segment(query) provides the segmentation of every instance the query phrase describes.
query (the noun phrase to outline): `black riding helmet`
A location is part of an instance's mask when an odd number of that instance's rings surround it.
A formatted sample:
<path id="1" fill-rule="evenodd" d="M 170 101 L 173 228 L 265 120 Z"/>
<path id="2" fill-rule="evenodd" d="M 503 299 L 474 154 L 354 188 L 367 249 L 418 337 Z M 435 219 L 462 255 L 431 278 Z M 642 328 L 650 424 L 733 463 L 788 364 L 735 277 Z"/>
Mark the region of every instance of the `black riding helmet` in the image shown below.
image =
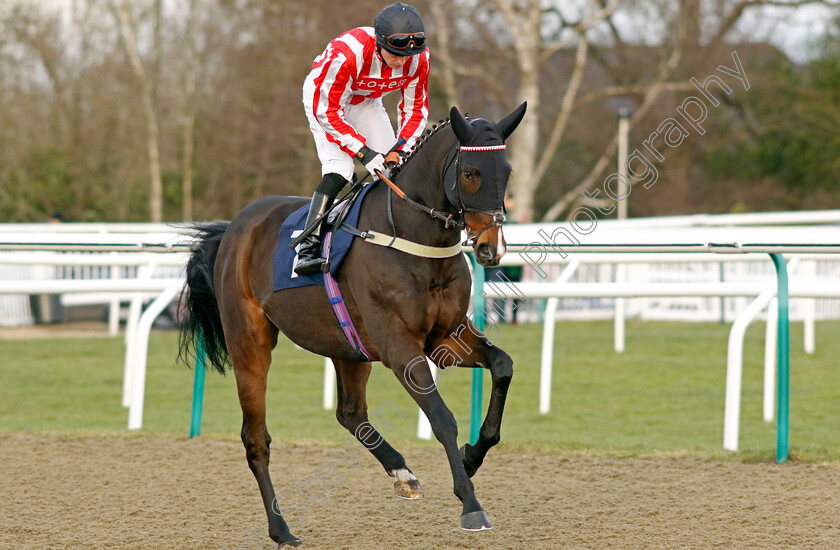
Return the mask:
<path id="1" fill-rule="evenodd" d="M 382 10 L 375 18 L 374 27 L 377 44 L 392 54 L 399 56 L 407 56 L 419 54 L 426 50 L 426 45 L 424 27 L 422 20 L 417 10 L 412 6 L 399 2 L 395 2 Z"/>

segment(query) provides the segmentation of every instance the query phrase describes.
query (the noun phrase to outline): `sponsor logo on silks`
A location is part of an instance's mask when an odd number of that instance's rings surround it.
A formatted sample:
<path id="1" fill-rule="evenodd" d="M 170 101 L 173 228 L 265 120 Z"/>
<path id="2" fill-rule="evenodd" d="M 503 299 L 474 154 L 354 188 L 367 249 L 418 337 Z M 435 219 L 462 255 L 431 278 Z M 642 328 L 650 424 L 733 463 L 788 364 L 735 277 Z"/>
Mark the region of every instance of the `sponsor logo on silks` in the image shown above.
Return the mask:
<path id="1" fill-rule="evenodd" d="M 406 78 L 405 78 L 391 80 L 383 79 L 361 79 L 356 81 L 355 86 L 357 89 L 378 90 L 382 91 L 385 90 L 392 90 L 404 87 L 409 80 Z"/>

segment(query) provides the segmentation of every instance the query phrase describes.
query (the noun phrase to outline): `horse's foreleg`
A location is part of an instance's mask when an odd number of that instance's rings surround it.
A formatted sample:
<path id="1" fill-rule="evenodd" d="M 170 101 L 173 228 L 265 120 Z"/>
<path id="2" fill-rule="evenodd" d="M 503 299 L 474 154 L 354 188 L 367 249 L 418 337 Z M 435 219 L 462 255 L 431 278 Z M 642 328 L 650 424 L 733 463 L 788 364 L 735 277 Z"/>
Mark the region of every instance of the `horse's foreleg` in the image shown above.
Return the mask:
<path id="1" fill-rule="evenodd" d="M 337 375 L 337 399 L 336 416 L 340 424 L 346 428 L 359 442 L 363 444 L 382 465 L 387 473 L 396 479 L 394 484 L 396 497 L 413 500 L 422 498 L 423 494 L 418 480 L 406 465 L 404 457 L 387 442 L 369 420 L 366 398 L 366 386 L 371 370 L 371 362 L 352 362 L 333 359 Z M 386 401 L 374 412 L 381 430 L 383 425 L 387 428 L 391 424 L 383 416 L 386 411 Z M 405 416 L 400 410 L 397 414 Z"/>
<path id="2" fill-rule="evenodd" d="M 464 356 L 457 366 L 489 368 L 492 378 L 492 386 L 490 399 L 485 419 L 481 427 L 477 441 L 473 444 L 466 444 L 459 450 L 467 473 L 471 477 L 477 472 L 490 448 L 499 443 L 501 423 L 507 394 L 513 374 L 513 361 L 505 352 L 489 343 L 484 336 L 476 336 L 477 330 L 472 327 L 452 335 L 438 343 L 438 349 L 461 352 Z"/>
<path id="3" fill-rule="evenodd" d="M 421 339 L 392 330 L 392 335 L 382 360 L 391 368 L 405 388 L 428 418 L 434 434 L 443 446 L 449 462 L 453 478 L 454 492 L 462 503 L 461 528 L 466 530 L 477 531 L 492 529 L 492 524 L 476 498 L 473 485 L 467 473 L 457 445 L 457 424 L 454 416 L 445 404 L 436 388 L 429 369 Z"/>
<path id="4" fill-rule="evenodd" d="M 241 332 L 234 338 L 228 338 L 230 354 L 234 368 L 240 404 L 243 414 L 241 437 L 246 450 L 248 464 L 257 481 L 268 519 L 270 538 L 280 545 L 299 546 L 302 541 L 292 534 L 277 505 L 275 493 L 269 473 L 269 447 L 271 440 L 265 421 L 265 400 L 267 376 L 271 358 L 271 351 L 276 343 L 277 330 L 268 324 L 264 318 L 248 320 L 249 333 Z"/>

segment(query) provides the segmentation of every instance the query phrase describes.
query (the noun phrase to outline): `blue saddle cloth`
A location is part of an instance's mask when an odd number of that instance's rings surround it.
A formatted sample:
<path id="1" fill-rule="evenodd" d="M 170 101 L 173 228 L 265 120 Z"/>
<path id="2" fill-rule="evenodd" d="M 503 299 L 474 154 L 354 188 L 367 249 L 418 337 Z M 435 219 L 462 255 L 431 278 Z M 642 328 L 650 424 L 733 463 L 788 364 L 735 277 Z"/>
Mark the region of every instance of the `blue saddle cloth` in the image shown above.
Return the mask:
<path id="1" fill-rule="evenodd" d="M 324 275 L 319 272 L 312 275 L 301 276 L 296 274 L 293 269 L 297 260 L 297 251 L 289 248 L 289 243 L 303 230 L 309 208 L 308 204 L 289 215 L 283 224 L 279 232 L 278 241 L 273 261 L 273 290 L 277 291 L 292 288 L 316 285 L 325 286 Z M 330 257 L 330 274 L 336 280 L 341 265 L 353 242 L 354 236 L 346 231 L 339 229 L 334 232 L 329 253 Z M 375 184 L 369 184 L 363 188 L 358 197 L 350 206 L 351 209 L 343 223 L 356 228 L 362 203 L 366 195 Z M 322 239 L 326 242 L 326 236 Z"/>

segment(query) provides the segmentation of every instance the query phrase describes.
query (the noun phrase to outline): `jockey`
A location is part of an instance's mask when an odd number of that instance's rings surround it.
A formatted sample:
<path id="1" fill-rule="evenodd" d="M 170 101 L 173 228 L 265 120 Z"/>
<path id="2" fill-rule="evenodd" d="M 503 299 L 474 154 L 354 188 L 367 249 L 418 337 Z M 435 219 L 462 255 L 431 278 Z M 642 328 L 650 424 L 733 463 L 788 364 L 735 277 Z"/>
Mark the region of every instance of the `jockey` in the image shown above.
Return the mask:
<path id="1" fill-rule="evenodd" d="M 428 116 L 428 89 L 429 57 L 422 19 L 414 7 L 397 1 L 386 7 L 376 16 L 373 27 L 361 27 L 345 32 L 329 43 L 324 52 L 317 57 L 303 87 L 303 102 L 322 168 L 322 180 L 314 192 L 306 222 L 307 227 L 328 209 L 339 192 L 354 174 L 354 159 L 360 162 L 375 177 L 375 170 L 384 171 L 387 163 L 397 165 L 424 130 Z M 301 243 L 295 272 L 302 276 L 320 271 L 325 259 L 320 257 L 322 223 Z M 381 99 L 384 94 L 400 90 L 398 141 Z"/>

